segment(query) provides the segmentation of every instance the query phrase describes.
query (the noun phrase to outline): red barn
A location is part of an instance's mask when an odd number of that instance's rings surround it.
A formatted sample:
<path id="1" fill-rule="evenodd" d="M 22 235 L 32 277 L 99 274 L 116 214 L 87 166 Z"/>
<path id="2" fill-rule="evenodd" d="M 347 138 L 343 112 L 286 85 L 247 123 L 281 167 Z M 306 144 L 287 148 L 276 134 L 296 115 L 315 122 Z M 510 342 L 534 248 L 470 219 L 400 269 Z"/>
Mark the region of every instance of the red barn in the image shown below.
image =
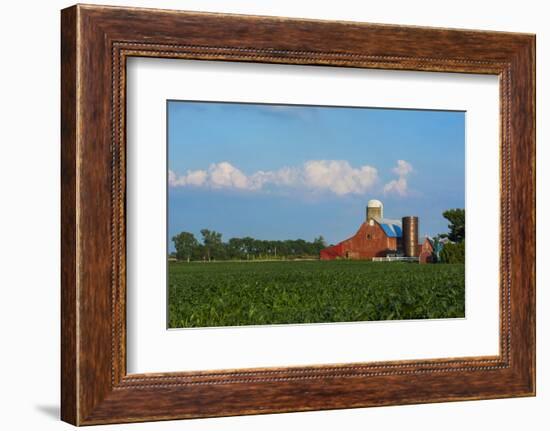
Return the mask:
<path id="1" fill-rule="evenodd" d="M 353 236 L 337 244 L 320 250 L 320 260 L 331 260 L 339 258 L 350 259 L 371 259 L 375 257 L 401 256 L 410 257 L 418 257 L 422 247 L 418 243 L 418 217 L 404 217 L 400 220 L 389 220 L 383 218 L 383 204 L 377 200 L 368 201 L 366 219 Z"/>
<path id="2" fill-rule="evenodd" d="M 433 257 L 434 249 L 432 241 L 427 237 L 426 237 L 423 243 L 420 247 L 419 260 L 420 263 L 432 263 L 433 261 Z"/>
<path id="3" fill-rule="evenodd" d="M 380 223 L 372 219 L 362 223 L 355 235 L 333 246 L 324 249 L 320 251 L 320 260 L 330 260 L 338 257 L 342 258 L 357 259 L 371 259 L 374 257 L 385 257 L 391 254 L 396 254 L 401 248 L 401 226 L 396 224 Z"/>

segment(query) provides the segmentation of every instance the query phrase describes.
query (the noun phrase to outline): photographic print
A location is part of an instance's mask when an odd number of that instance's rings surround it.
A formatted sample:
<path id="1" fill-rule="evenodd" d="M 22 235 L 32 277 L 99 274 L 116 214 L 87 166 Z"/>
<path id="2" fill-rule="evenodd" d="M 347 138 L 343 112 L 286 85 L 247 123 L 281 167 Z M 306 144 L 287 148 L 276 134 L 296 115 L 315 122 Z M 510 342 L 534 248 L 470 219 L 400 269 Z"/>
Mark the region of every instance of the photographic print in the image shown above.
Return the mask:
<path id="1" fill-rule="evenodd" d="M 168 287 L 168 328 L 181 328 L 455 318 L 465 318 L 465 111 L 454 111 L 168 100 L 167 105 Z"/>
<path id="2" fill-rule="evenodd" d="M 198 12 L 78 5 L 61 11 L 61 280 L 61 360 L 60 417 L 76 426 L 274 413 L 534 396 L 536 388 L 536 266 L 535 83 L 536 38 L 534 34 Z"/>

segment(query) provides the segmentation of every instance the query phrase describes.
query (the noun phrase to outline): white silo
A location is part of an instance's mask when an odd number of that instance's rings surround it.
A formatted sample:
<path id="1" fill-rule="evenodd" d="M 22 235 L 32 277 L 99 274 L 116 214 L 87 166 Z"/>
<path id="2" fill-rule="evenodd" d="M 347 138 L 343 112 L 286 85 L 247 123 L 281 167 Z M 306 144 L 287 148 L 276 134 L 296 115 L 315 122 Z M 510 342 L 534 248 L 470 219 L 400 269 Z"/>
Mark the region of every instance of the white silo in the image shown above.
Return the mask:
<path id="1" fill-rule="evenodd" d="M 383 206 L 382 202 L 376 199 L 373 199 L 368 201 L 366 213 L 366 217 L 367 221 L 371 219 L 375 220 L 379 223 L 383 218 Z"/>

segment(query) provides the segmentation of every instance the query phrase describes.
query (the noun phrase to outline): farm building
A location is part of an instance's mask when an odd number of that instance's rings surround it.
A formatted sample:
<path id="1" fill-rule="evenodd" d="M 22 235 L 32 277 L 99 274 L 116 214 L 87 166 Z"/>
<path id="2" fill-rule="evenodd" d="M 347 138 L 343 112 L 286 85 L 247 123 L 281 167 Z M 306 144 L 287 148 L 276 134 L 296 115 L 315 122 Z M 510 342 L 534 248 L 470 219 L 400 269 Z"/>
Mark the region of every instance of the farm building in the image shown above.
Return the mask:
<path id="1" fill-rule="evenodd" d="M 384 218 L 383 211 L 383 204 L 378 200 L 370 200 L 367 205 L 366 218 L 357 231 L 353 236 L 337 244 L 320 250 L 320 260 L 331 260 L 340 258 L 347 259 L 366 259 L 394 257 L 417 258 L 423 253 L 423 264 L 432 260 L 427 257 L 431 250 L 431 243 L 427 237 L 423 244 L 418 243 L 418 216 L 406 216 L 399 220 L 389 219 Z"/>

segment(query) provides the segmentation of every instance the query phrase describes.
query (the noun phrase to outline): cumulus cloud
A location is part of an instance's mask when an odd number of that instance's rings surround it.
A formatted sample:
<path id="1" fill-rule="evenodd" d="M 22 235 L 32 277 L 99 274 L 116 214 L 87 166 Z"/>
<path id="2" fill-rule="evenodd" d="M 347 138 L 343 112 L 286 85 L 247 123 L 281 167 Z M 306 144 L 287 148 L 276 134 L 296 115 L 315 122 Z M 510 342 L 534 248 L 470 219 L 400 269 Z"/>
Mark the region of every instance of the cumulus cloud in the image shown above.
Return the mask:
<path id="1" fill-rule="evenodd" d="M 173 187 L 192 185 L 193 186 L 200 186 L 204 184 L 207 180 L 208 173 L 205 170 L 188 171 L 186 175 L 177 176 L 173 171 L 169 170 L 168 177 L 169 185 Z"/>
<path id="2" fill-rule="evenodd" d="M 298 189 L 306 189 L 321 192 L 330 192 L 340 196 L 350 194 L 361 194 L 367 192 L 376 182 L 378 178 L 378 173 L 376 168 L 366 165 L 354 168 L 345 160 L 311 160 L 298 167 L 284 167 L 280 169 L 271 171 L 257 171 L 250 175 L 247 175 L 227 161 L 213 164 L 206 170 L 187 171 L 184 175 L 178 176 L 174 171 L 169 171 L 169 186 L 174 187 L 183 187 L 187 186 L 204 187 L 215 189 L 229 189 L 251 191 L 261 190 L 270 187 L 278 187 Z"/>
<path id="3" fill-rule="evenodd" d="M 168 176 L 169 186 L 174 187 L 194 186 L 199 187 L 204 186 L 212 188 L 225 188 L 250 189 L 254 188 L 245 174 L 237 168 L 227 162 L 220 162 L 222 163 L 213 164 L 206 170 L 188 170 L 186 174 L 179 176 L 174 172 L 169 170 Z"/>
<path id="4" fill-rule="evenodd" d="M 397 162 L 397 166 L 391 170 L 395 173 L 400 177 L 402 177 L 406 176 L 410 173 L 411 173 L 413 169 L 412 165 L 408 162 L 404 160 L 398 160 Z"/>
<path id="5" fill-rule="evenodd" d="M 223 162 L 211 165 L 208 171 L 208 184 L 214 188 L 227 188 L 246 189 L 251 188 L 249 180 L 245 174 L 237 168 L 227 162 Z"/>
<path id="6" fill-rule="evenodd" d="M 384 185 L 384 193 L 388 194 L 389 193 L 395 193 L 401 196 L 407 196 L 408 186 L 407 180 L 404 176 L 389 182 Z"/>
<path id="7" fill-rule="evenodd" d="M 347 161 L 339 160 L 313 160 L 305 163 L 303 169 L 304 182 L 308 188 L 323 190 L 328 190 L 338 195 L 355 194 L 362 194 L 371 188 L 377 180 L 377 172 L 376 168 L 366 165 L 358 168 L 353 168 Z"/>
<path id="8" fill-rule="evenodd" d="M 397 194 L 401 196 L 406 196 L 408 193 L 408 186 L 407 177 L 413 170 L 412 165 L 408 162 L 404 160 L 398 160 L 396 166 L 391 170 L 399 177 L 389 182 L 384 185 L 384 193 L 388 194 L 392 193 Z"/>

